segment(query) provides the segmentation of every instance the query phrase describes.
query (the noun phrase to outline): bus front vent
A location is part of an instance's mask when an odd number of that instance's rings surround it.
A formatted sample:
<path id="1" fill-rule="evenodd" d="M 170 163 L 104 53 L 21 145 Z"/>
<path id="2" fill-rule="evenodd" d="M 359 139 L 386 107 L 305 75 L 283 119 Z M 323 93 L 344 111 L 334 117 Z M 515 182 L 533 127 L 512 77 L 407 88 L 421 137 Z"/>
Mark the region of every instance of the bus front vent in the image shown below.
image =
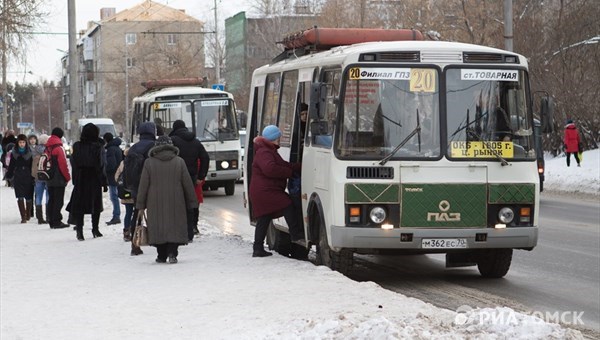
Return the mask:
<path id="1" fill-rule="evenodd" d="M 376 54 L 376 61 L 385 62 L 420 62 L 420 53 L 417 51 L 409 51 L 405 52 L 382 52 Z M 362 60 L 364 59 L 359 59 Z"/>
<path id="2" fill-rule="evenodd" d="M 484 53 L 468 52 L 463 53 L 463 59 L 465 63 L 513 63 L 518 62 L 518 58 L 516 56 L 512 56 L 494 53 Z"/>
<path id="3" fill-rule="evenodd" d="M 346 175 L 348 179 L 394 179 L 394 169 L 391 167 L 348 167 Z"/>

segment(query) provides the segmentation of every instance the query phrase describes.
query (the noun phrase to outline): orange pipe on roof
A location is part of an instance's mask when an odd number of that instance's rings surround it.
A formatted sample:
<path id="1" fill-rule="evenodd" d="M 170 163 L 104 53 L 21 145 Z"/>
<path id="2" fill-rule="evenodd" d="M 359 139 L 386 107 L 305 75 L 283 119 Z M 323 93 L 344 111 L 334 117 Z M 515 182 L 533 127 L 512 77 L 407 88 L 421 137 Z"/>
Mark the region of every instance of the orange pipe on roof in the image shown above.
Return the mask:
<path id="1" fill-rule="evenodd" d="M 408 29 L 378 29 L 356 28 L 321 28 L 315 27 L 291 35 L 285 38 L 281 43 L 288 49 L 300 48 L 313 45 L 318 49 L 328 49 L 336 46 L 349 45 L 366 42 L 387 41 L 423 40 L 423 36 L 420 31 Z"/>

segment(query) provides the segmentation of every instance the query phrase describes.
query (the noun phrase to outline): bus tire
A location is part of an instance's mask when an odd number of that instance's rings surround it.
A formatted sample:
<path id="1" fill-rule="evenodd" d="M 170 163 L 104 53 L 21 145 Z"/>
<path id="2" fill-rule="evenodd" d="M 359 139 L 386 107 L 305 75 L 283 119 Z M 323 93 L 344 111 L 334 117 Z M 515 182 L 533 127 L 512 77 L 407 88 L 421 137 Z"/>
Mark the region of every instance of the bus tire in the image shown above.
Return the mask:
<path id="1" fill-rule="evenodd" d="M 338 252 L 331 250 L 329 246 L 325 226 L 322 222 L 320 226 L 319 239 L 317 246 L 317 264 L 326 266 L 333 270 L 337 271 L 343 274 L 348 274 L 352 267 L 353 261 L 353 253 L 347 249 L 343 249 Z"/>
<path id="2" fill-rule="evenodd" d="M 226 183 L 224 187 L 225 187 L 225 192 L 227 196 L 231 196 L 234 195 L 235 191 L 235 180 L 233 180 L 231 181 Z"/>
<path id="3" fill-rule="evenodd" d="M 513 250 L 511 249 L 489 249 L 487 250 L 482 250 L 477 256 L 477 265 L 481 276 L 488 278 L 501 278 L 505 276 L 510 268 Z"/>
<path id="4" fill-rule="evenodd" d="M 267 233 L 267 244 L 270 250 L 276 251 L 278 253 L 284 256 L 289 257 L 292 250 L 292 246 L 291 239 L 289 234 L 281 231 L 274 227 L 272 223 L 269 226 Z"/>

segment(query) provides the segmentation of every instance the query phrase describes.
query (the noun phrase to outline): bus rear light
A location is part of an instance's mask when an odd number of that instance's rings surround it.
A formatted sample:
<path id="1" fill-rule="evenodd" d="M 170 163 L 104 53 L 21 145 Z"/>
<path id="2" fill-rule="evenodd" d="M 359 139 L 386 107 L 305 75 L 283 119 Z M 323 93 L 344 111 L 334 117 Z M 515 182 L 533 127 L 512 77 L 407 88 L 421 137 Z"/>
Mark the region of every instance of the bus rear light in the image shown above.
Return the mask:
<path id="1" fill-rule="evenodd" d="M 545 173 L 544 172 L 544 168 L 543 167 L 539 167 L 538 169 L 538 173 L 541 174 Z"/>

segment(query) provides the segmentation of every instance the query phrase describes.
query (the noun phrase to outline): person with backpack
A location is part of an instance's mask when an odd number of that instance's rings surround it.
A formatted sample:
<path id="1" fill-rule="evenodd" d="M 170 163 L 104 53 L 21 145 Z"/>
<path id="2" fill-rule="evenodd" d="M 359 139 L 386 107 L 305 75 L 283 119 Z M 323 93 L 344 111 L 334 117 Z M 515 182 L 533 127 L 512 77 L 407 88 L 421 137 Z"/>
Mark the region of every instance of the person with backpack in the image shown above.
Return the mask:
<path id="1" fill-rule="evenodd" d="M 24 134 L 19 134 L 17 138 L 17 143 L 11 151 L 11 160 L 6 175 L 12 182 L 16 198 L 17 198 L 18 206 L 21 217 L 21 223 L 26 223 L 30 218 L 30 212 L 32 209 L 34 186 L 34 180 L 31 174 L 31 169 L 33 160 L 33 156 L 31 150 L 28 145 L 27 138 Z"/>
<path id="2" fill-rule="evenodd" d="M 144 165 L 139 185 L 136 201 L 136 207 L 142 216 L 147 209 L 148 243 L 158 248 L 156 262 L 161 263 L 177 263 L 178 249 L 179 245 L 184 245 L 188 243 L 188 233 L 186 211 L 198 206 L 197 200 L 192 182 L 185 161 L 178 155 L 179 149 L 173 145 L 171 138 L 167 136 L 160 136 L 155 145 L 149 152 L 149 157 Z"/>
<path id="3" fill-rule="evenodd" d="M 71 179 L 68 167 L 66 154 L 61 139 L 64 135 L 63 129 L 55 126 L 46 144 L 46 148 L 45 152 L 50 158 L 52 166 L 56 168 L 53 171 L 53 176 L 46 181 L 49 199 L 47 207 L 48 223 L 52 229 L 66 228 L 70 225 L 62 222 L 63 217 L 61 213 L 64 203 L 65 188 L 67 184 Z"/>
<path id="4" fill-rule="evenodd" d="M 200 185 L 207 175 L 210 159 L 208 154 L 202 143 L 198 140 L 193 132 L 188 130 L 183 120 L 177 120 L 173 123 L 171 132 L 169 135 L 173 141 L 173 145 L 179 149 L 179 156 L 184 160 L 191 179 L 194 186 Z M 199 234 L 197 226 L 199 215 L 199 208 L 197 206 L 187 212 L 188 234 L 188 239 L 191 243 L 195 234 Z M 200 168 L 197 166 L 200 161 Z"/>
<path id="5" fill-rule="evenodd" d="M 129 194 L 126 196 L 119 196 L 121 200 L 121 204 L 125 205 L 125 213 L 123 221 L 123 238 L 125 242 L 130 242 L 132 237 L 131 234 L 132 234 L 131 229 L 133 212 L 134 208 L 134 201 L 132 196 L 131 198 L 131 194 L 125 187 L 124 189 L 125 184 L 122 176 L 124 168 L 124 159 L 120 163 L 115 173 L 114 178 L 118 188 L 120 181 L 124 187 L 122 189 L 124 193 Z M 124 149 L 124 157 L 128 155 L 130 149 Z"/>
<path id="6" fill-rule="evenodd" d="M 75 224 L 77 240 L 84 241 L 85 239 L 83 235 L 84 215 L 91 214 L 92 218 L 92 234 L 94 238 L 103 236 L 99 230 L 99 224 L 100 214 L 103 210 L 102 191 L 108 191 L 104 168 L 103 154 L 104 149 L 99 137 L 99 128 L 92 123 L 88 123 L 82 129 L 80 140 L 74 143 L 72 148 L 71 163 L 73 178 L 73 189 L 67 209 L 71 214 Z"/>
<path id="7" fill-rule="evenodd" d="M 48 194 L 47 189 L 46 182 L 38 179 L 38 171 L 40 159 L 42 154 L 44 154 L 46 147 L 45 145 L 50 137 L 44 133 L 37 138 L 38 143 L 32 150 L 33 154 L 32 173 L 31 171 L 32 176 L 35 180 L 35 185 L 34 189 L 35 197 L 35 215 L 38 221 L 38 224 L 43 224 L 48 223 Z M 46 198 L 45 202 L 46 208 L 46 221 L 44 218 L 42 204 L 44 193 Z"/>
<path id="8" fill-rule="evenodd" d="M 104 134 L 103 138 L 106 143 L 105 150 L 106 148 L 106 176 L 108 181 L 109 195 L 113 208 L 112 215 L 112 219 L 105 223 L 108 225 L 121 224 L 120 214 L 121 214 L 118 194 L 117 189 L 117 184 L 115 180 L 115 174 L 117 169 L 123 158 L 123 153 L 120 147 L 122 141 L 119 137 L 115 137 L 109 132 Z"/>
<path id="9" fill-rule="evenodd" d="M 144 122 L 138 126 L 139 141 L 130 147 L 128 154 L 125 158 L 124 163 L 124 178 L 126 187 L 130 191 L 135 203 L 137 196 L 138 188 L 143 167 L 145 161 L 148 157 L 149 150 L 155 145 L 156 135 L 156 125 L 152 122 Z M 132 240 L 130 256 L 134 256 L 143 254 L 142 249 L 134 244 Z M 135 229 L 138 214 L 137 209 L 134 209 L 132 216 L 130 230 L 132 234 Z"/>

